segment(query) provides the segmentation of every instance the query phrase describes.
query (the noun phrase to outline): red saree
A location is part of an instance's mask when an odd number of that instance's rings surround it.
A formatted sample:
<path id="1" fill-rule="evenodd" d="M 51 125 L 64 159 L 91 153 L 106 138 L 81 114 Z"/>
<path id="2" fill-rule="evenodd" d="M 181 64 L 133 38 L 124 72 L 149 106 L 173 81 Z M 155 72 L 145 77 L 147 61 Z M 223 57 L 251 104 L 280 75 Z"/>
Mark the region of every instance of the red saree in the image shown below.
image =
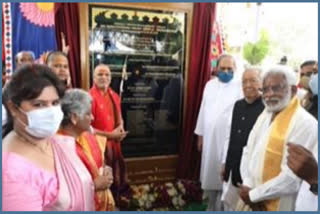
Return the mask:
<path id="1" fill-rule="evenodd" d="M 101 168 L 104 166 L 104 154 L 106 146 L 106 137 L 95 136 L 88 132 L 83 132 L 76 140 L 76 150 L 78 155 L 90 173 L 93 180 L 100 175 L 99 170 Z M 94 197 L 95 203 L 95 207 L 96 211 L 113 211 L 115 207 L 114 200 L 111 191 L 109 189 L 102 191 L 96 191 Z M 64 134 L 63 131 L 59 131 L 60 134 Z"/>

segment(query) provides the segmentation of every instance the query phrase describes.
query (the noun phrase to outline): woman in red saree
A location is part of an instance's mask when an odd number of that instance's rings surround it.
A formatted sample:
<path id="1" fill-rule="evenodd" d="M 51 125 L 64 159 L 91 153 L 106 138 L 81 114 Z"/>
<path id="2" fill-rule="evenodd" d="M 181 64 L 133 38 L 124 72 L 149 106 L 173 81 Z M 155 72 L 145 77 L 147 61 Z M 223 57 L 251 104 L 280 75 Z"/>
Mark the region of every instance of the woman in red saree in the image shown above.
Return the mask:
<path id="1" fill-rule="evenodd" d="M 96 211 L 110 211 L 114 210 L 115 206 L 113 197 L 109 188 L 113 182 L 112 169 L 104 164 L 104 155 L 106 147 L 107 139 L 102 136 L 94 135 L 91 131 L 90 123 L 92 119 L 91 108 L 91 98 L 88 93 L 80 89 L 71 89 L 66 92 L 61 104 L 64 114 L 64 118 L 61 125 L 61 129 L 59 130 L 59 134 L 73 136 L 76 140 L 76 150 L 78 155 L 90 173 L 94 182 L 95 188 L 95 197 L 94 195 Z"/>

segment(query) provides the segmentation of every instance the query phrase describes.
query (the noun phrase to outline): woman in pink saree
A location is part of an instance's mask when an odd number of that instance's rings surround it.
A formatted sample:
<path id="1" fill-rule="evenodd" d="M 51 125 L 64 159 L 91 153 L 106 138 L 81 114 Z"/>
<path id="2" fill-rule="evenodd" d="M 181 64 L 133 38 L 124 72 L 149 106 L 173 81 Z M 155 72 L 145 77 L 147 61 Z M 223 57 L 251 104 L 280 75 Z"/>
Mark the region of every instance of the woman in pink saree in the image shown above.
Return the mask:
<path id="1" fill-rule="evenodd" d="M 48 67 L 40 65 L 25 66 L 21 68 L 13 74 L 12 78 L 4 92 L 4 102 L 8 112 L 8 124 L 3 128 L 2 161 L 2 181 L 3 193 L 2 197 L 3 211 L 94 211 L 94 187 L 93 182 L 89 173 L 77 155 L 75 148 L 75 143 L 73 138 L 55 135 L 60 125 L 63 115 L 60 105 L 60 99 L 64 93 L 64 89 L 61 82 Z"/>

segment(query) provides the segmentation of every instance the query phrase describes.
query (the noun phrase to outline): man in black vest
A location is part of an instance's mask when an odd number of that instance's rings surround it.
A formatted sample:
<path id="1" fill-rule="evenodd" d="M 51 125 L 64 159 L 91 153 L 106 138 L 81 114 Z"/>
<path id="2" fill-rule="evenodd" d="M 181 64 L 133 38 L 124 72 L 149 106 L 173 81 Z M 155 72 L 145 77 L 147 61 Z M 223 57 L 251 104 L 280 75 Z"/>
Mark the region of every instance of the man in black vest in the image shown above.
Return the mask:
<path id="1" fill-rule="evenodd" d="M 260 69 L 256 68 L 248 68 L 243 72 L 242 83 L 242 88 L 245 98 L 237 101 L 234 106 L 232 115 L 230 137 L 228 150 L 224 150 L 226 154 L 225 165 L 222 166 L 221 175 L 224 182 L 222 199 L 224 202 L 224 210 L 227 211 L 235 210 L 235 207 L 239 198 L 237 185 L 242 183 L 240 172 L 240 165 L 243 147 L 246 146 L 249 134 L 258 117 L 264 108 L 262 101 L 260 90 L 261 86 Z"/>

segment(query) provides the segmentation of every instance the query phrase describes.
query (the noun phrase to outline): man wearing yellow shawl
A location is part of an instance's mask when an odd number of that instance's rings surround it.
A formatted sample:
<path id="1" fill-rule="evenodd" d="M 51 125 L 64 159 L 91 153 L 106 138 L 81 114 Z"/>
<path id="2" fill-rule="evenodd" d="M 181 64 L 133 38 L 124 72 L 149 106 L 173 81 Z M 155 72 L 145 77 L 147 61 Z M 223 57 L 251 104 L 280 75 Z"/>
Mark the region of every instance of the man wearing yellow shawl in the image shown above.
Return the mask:
<path id="1" fill-rule="evenodd" d="M 240 196 L 242 200 L 238 204 L 237 210 L 256 210 L 279 211 L 293 211 L 295 207 L 295 202 L 301 183 L 301 179 L 294 174 L 287 164 L 288 147 L 287 142 L 295 142 L 312 151 L 317 143 L 318 137 L 318 124 L 314 117 L 301 107 L 299 101 L 296 96 L 296 75 L 290 68 L 279 65 L 268 70 L 263 76 L 262 96 L 265 109 L 257 120 L 249 136 L 248 142 L 243 152 L 240 170 L 243 181 L 240 190 Z"/>

